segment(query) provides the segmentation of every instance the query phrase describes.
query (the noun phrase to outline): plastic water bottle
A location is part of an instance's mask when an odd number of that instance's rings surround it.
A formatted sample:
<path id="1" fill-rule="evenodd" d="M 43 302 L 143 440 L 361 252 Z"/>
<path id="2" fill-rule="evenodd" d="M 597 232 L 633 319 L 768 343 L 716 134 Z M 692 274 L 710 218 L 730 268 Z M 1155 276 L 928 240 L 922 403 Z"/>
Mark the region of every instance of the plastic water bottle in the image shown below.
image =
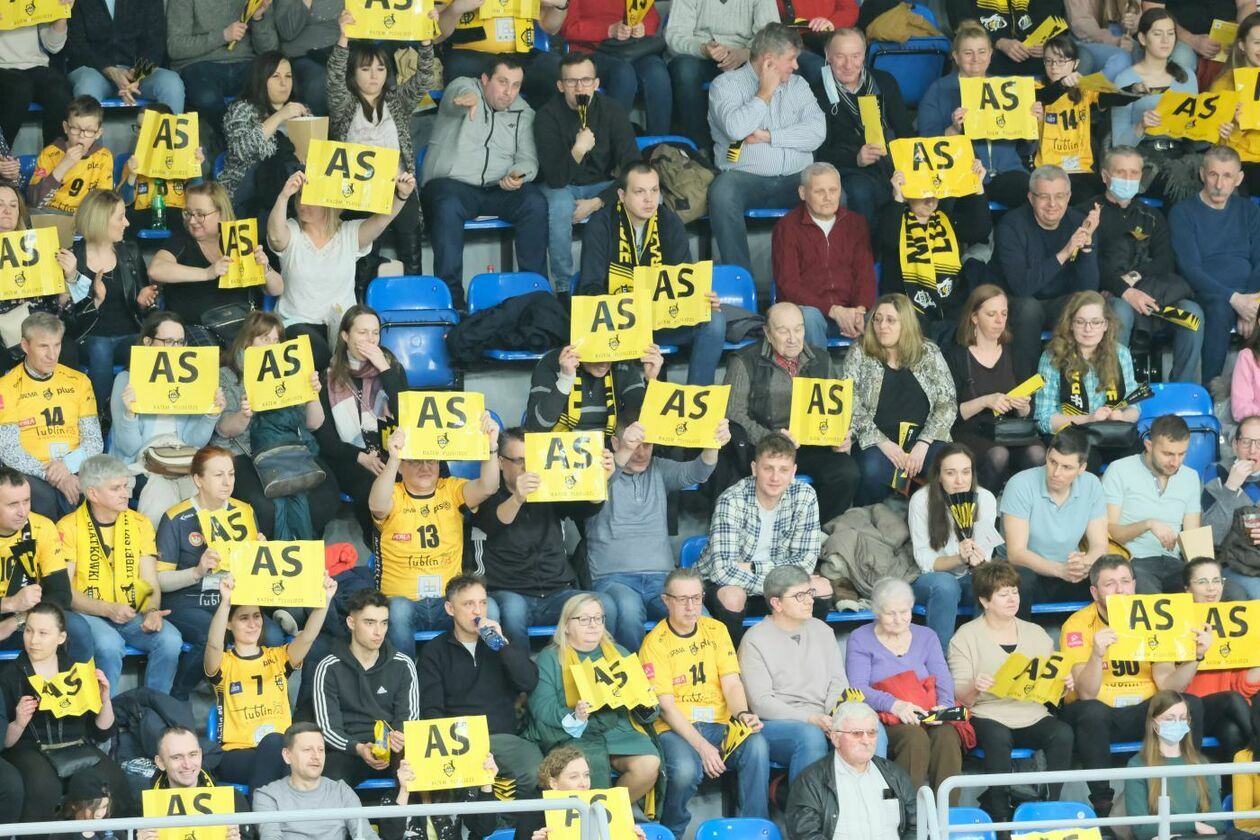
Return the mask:
<path id="1" fill-rule="evenodd" d="M 477 617 L 474 622 L 478 629 L 478 632 L 481 638 L 492 651 L 498 651 L 507 643 L 506 639 L 492 627 L 488 625 L 482 625 L 482 617 Z"/>
<path id="2" fill-rule="evenodd" d="M 151 213 L 150 228 L 157 230 L 167 230 L 165 192 L 166 186 L 162 179 L 154 179 L 150 184 L 154 192 L 151 203 Z"/>

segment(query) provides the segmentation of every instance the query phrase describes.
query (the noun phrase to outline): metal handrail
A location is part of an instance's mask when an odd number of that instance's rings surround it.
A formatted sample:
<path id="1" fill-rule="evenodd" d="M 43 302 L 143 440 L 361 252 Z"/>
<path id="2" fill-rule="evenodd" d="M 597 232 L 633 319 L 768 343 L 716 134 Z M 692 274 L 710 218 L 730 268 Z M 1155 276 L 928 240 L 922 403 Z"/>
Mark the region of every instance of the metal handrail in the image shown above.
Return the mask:
<path id="1" fill-rule="evenodd" d="M 1158 824 L 1160 840 L 1170 839 L 1173 817 L 1190 817 L 1202 821 L 1260 817 L 1260 811 L 1225 811 L 1208 813 L 1172 814 L 1167 779 L 1214 775 L 1260 774 L 1260 761 L 1242 763 L 1175 765 L 1067 771 L 1048 771 L 952 776 L 943 781 L 936 792 L 925 786 L 917 792 L 917 840 L 949 840 L 950 834 L 983 831 L 1034 831 L 1071 828 L 1148 825 Z M 949 794 L 964 788 L 1061 783 L 1072 781 L 1123 781 L 1135 779 L 1148 780 L 1159 779 L 1161 788 L 1156 815 L 1107 817 L 996 822 L 949 824 Z"/>
<path id="2" fill-rule="evenodd" d="M 133 840 L 135 831 L 146 829 L 173 828 L 191 828 L 229 824 L 238 826 L 280 822 L 310 822 L 320 820 L 364 820 L 480 814 L 509 814 L 527 811 L 576 810 L 581 818 L 581 840 L 610 840 L 607 813 L 601 802 L 588 803 L 576 796 L 559 799 L 539 799 L 504 802 L 499 801 L 418 805 L 398 805 L 366 807 L 351 809 L 339 808 L 237 813 L 232 815 L 216 814 L 202 814 L 176 817 L 116 818 L 97 820 L 55 821 L 0 824 L 0 837 L 36 835 L 77 835 L 81 832 L 125 832 L 129 840 Z"/>

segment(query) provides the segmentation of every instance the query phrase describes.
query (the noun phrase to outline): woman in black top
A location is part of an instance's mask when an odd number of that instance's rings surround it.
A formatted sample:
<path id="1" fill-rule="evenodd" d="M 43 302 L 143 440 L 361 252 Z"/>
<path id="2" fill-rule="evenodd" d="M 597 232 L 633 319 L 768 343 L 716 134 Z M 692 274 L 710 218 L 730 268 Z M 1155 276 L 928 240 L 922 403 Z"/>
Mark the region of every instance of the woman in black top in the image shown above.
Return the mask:
<path id="1" fill-rule="evenodd" d="M 183 230 L 173 229 L 171 238 L 153 257 L 149 266 L 150 278 L 162 284 L 166 308 L 179 314 L 186 325 L 190 345 L 222 344 L 225 350 L 230 338 L 217 337 L 202 327 L 204 312 L 230 304 L 241 304 L 252 308 L 258 306 L 259 287 L 220 289 L 221 278 L 228 272 L 230 260 L 223 255 L 219 235 L 219 222 L 236 220 L 224 187 L 217 182 L 207 181 L 186 187 Z M 272 268 L 260 242 L 254 242 L 254 257 L 264 267 L 266 282 L 262 288 L 269 294 L 277 294 L 282 287 L 279 273 Z"/>
<path id="2" fill-rule="evenodd" d="M 373 482 L 383 469 L 387 458 L 382 441 L 384 430 L 397 425 L 398 394 L 407 388 L 405 373 L 391 352 L 380 345 L 380 319 L 374 309 L 357 304 L 344 313 L 339 328 L 339 337 L 321 394 L 324 405 L 324 422 L 316 434 L 321 453 L 334 472 L 339 484 L 355 501 L 355 511 L 366 533 L 372 533 L 372 521 L 367 502 Z"/>
<path id="3" fill-rule="evenodd" d="M 953 439 L 970 447 L 975 455 L 981 486 L 1000 489 L 1014 472 L 1045 463 L 1045 448 L 1031 424 L 1026 439 L 1011 438 L 1012 443 L 1002 444 L 994 441 L 998 418 L 1020 418 L 1032 422 L 1032 396 L 1012 398 L 1006 395 L 1033 373 L 1016 368 L 1015 354 L 1007 348 L 1011 336 L 1007 330 L 1008 298 L 996 285 L 986 284 L 975 288 L 964 305 L 956 334 L 956 343 L 946 348 L 945 357 L 953 377 L 959 405 L 958 418 L 953 427 Z"/>
<path id="4" fill-rule="evenodd" d="M 0 692 L 8 725 L 4 732 L 4 758 L 21 772 L 26 790 L 21 820 L 26 822 L 51 820 L 65 791 L 93 781 L 108 789 L 115 817 L 137 816 L 126 774 L 105 752 L 115 732 L 115 715 L 110 696 L 110 685 L 101 670 L 95 672 L 101 699 L 100 712 L 55 716 L 51 710 L 39 710 L 40 699 L 31 682 L 32 675 L 50 681 L 73 665 L 63 646 L 66 640 L 65 617 L 59 606 L 45 602 L 29 609 L 23 633 L 23 651 L 0 672 Z M 65 779 L 59 778 L 54 761 L 62 761 L 72 753 L 90 763 L 94 753 L 96 761 Z M 69 745 L 54 751 L 59 757 L 51 759 L 49 745 Z"/>
<path id="5" fill-rule="evenodd" d="M 81 272 L 93 281 L 90 295 L 76 307 L 75 326 L 102 422 L 108 425 L 110 414 L 108 405 L 114 378 L 114 366 L 128 364 L 130 346 L 136 343 L 143 317 L 156 306 L 158 287 L 150 283 L 144 262 L 135 243 L 122 241 L 128 224 L 124 199 L 114 190 L 94 190 L 85 197 L 75 214 L 76 228 L 83 238 L 72 248 Z"/>

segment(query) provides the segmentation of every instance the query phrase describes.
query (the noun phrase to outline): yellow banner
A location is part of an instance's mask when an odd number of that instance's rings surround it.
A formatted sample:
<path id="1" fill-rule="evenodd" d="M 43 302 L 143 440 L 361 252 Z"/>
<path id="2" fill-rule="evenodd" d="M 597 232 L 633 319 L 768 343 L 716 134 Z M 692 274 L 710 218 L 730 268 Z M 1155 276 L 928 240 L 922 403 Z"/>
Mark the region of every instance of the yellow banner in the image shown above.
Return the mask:
<path id="1" fill-rule="evenodd" d="M 10 30 L 70 18 L 71 7 L 56 0 L 26 0 L 22 3 L 11 1 L 0 5 L 0 30 Z"/>
<path id="2" fill-rule="evenodd" d="M 27 678 L 39 697 L 39 710 L 52 712 L 54 717 L 79 716 L 89 713 L 99 713 L 103 705 L 96 674 L 94 659 L 84 663 L 74 663 L 67 670 L 47 679 L 33 673 Z"/>
<path id="3" fill-rule="evenodd" d="M 649 12 L 654 4 L 654 0 L 626 0 L 626 6 L 625 21 L 628 26 L 633 27 L 643 22 Z"/>
<path id="4" fill-rule="evenodd" d="M 606 708 L 622 708 L 631 709 L 637 706 L 653 707 L 658 703 L 657 697 L 648 680 L 638 655 L 633 652 L 613 659 L 583 660 L 572 666 L 571 671 L 580 698 L 589 701 L 595 710 Z"/>
<path id="5" fill-rule="evenodd" d="M 1230 49 L 1233 45 L 1236 39 L 1239 27 L 1238 22 L 1214 19 L 1210 27 L 1208 38 L 1218 44 L 1219 50 L 1212 60 L 1218 62 L 1223 62 L 1227 61 Z"/>
<path id="6" fill-rule="evenodd" d="M 753 732 L 752 728 L 743 723 L 736 718 L 731 717 L 726 724 L 726 730 L 720 752 L 723 762 L 727 761 L 735 751 Z"/>
<path id="7" fill-rule="evenodd" d="M 244 386 L 253 413 L 308 403 L 318 396 L 311 383 L 311 375 L 315 370 L 309 337 L 301 334 L 295 339 L 263 347 L 247 347 L 244 351 Z"/>
<path id="8" fill-rule="evenodd" d="M 571 302 L 571 330 L 570 343 L 576 347 L 580 361 L 607 362 L 640 358 L 652 343 L 652 304 L 649 295 L 637 291 L 618 295 L 574 296 Z"/>
<path id="9" fill-rule="evenodd" d="M 665 329 L 707 323 L 712 319 L 712 310 L 708 296 L 712 288 L 712 261 L 704 261 L 699 263 L 670 266 L 637 266 L 634 270 L 634 289 L 652 290 L 653 329 Z"/>
<path id="10" fill-rule="evenodd" d="M 1034 80 L 1028 76 L 1013 77 L 966 77 L 960 79 L 962 107 L 967 111 L 964 120 L 964 133 L 968 139 L 1011 140 L 1039 138 L 1038 125 L 1032 111 L 1032 105 L 1036 101 Z"/>
<path id="11" fill-rule="evenodd" d="M 1101 72 L 1090 74 L 1081 77 L 1077 84 L 1078 88 L 1084 91 L 1093 91 L 1101 93 L 1114 93 L 1119 92 L 1119 88 Z"/>
<path id="12" fill-rule="evenodd" d="M 633 818 L 627 787 L 615 787 L 611 789 L 576 791 L 546 790 L 542 792 L 543 799 L 550 799 L 575 797 L 590 803 L 598 802 L 603 806 L 608 823 L 610 840 L 636 840 Z M 548 840 L 582 840 L 580 817 L 576 810 L 550 810 L 545 812 L 548 831 Z"/>
<path id="13" fill-rule="evenodd" d="M 136 401 L 130 408 L 136 414 L 203 415 L 217 412 L 214 403 L 215 393 L 219 386 L 219 346 L 191 347 L 138 346 L 132 347 L 129 370 L 131 386 L 135 392 Z"/>
<path id="14" fill-rule="evenodd" d="M 1189 593 L 1159 595 L 1107 596 L 1107 611 L 1109 627 L 1117 633 L 1117 641 L 1108 649 L 1108 658 L 1113 661 L 1156 662 L 1183 662 L 1195 659 L 1195 636 L 1193 630 L 1196 608 Z"/>
<path id="15" fill-rule="evenodd" d="M 301 199 L 304 204 L 379 214 L 389 213 L 392 207 L 400 156 L 399 150 L 324 140 L 312 139 L 308 148 L 305 172 L 307 181 L 302 190 Z"/>
<path id="16" fill-rule="evenodd" d="M 1045 381 L 1040 374 L 1034 374 L 1007 393 L 1007 397 L 1016 398 L 1031 396 L 1045 386 Z"/>
<path id="17" fill-rule="evenodd" d="M 1237 97 L 1233 91 L 1210 92 L 1197 95 L 1166 90 L 1158 101 L 1155 110 L 1161 117 L 1160 125 L 1146 129 L 1148 134 L 1168 136 L 1215 143 L 1220 143 L 1219 128 L 1225 123 L 1233 120 Z"/>
<path id="18" fill-rule="evenodd" d="M 227 273 L 220 276 L 218 285 L 220 289 L 252 287 L 265 284 L 265 268 L 257 260 L 255 253 L 260 243 L 256 219 L 249 218 L 233 221 L 221 221 L 219 228 L 219 241 L 221 253 L 231 260 Z"/>
<path id="19" fill-rule="evenodd" d="M 495 775 L 484 767 L 490 748 L 487 718 L 483 715 L 412 721 L 404 721 L 404 755 L 416 776 L 407 787 L 412 791 L 453 789 L 484 786 L 493 782 Z"/>
<path id="20" fill-rule="evenodd" d="M 1027 48 L 1043 45 L 1057 35 L 1067 31 L 1069 26 L 1066 20 L 1057 16 L 1052 16 L 1043 20 L 1041 24 L 1028 35 L 1022 43 Z"/>
<path id="21" fill-rule="evenodd" d="M 320 541 L 245 541 L 228 543 L 227 561 L 235 582 L 232 597 L 233 603 L 263 607 L 302 607 L 319 608 L 325 606 L 326 600 L 323 585 L 325 570 L 324 542 Z"/>
<path id="22" fill-rule="evenodd" d="M 63 294 L 66 290 L 64 273 L 56 259 L 56 254 L 60 247 L 57 229 L 53 227 L 42 227 L 23 231 L 16 231 L 0 234 L 0 300 L 11 300 Z"/>
<path id="23" fill-rule="evenodd" d="M 1260 68 L 1247 67 L 1234 69 L 1233 74 L 1234 86 L 1238 103 L 1242 106 L 1238 116 L 1239 127 L 1244 130 L 1251 130 L 1260 129 Z"/>
<path id="24" fill-rule="evenodd" d="M 539 473 L 541 480 L 540 489 L 526 498 L 528 502 L 579 501 L 604 501 L 607 496 L 607 480 L 602 466 L 603 436 L 602 431 L 531 433 L 525 434 L 525 471 Z"/>
<path id="25" fill-rule="evenodd" d="M 1199 664 L 1199 670 L 1219 670 L 1260 667 L 1260 644 L 1248 634 L 1260 621 L 1260 601 L 1205 603 L 1195 604 L 1195 626 L 1209 625 L 1213 632 L 1213 642 L 1206 651 L 1204 661 Z"/>
<path id="26" fill-rule="evenodd" d="M 1102 835 L 1097 827 L 1091 828 L 1079 828 L 1037 832 L 1037 831 L 1018 833 L 1019 840 L 1102 840 Z"/>
<path id="27" fill-rule="evenodd" d="M 153 110 L 144 110 L 135 149 L 135 171 L 145 177 L 172 180 L 186 180 L 202 177 L 201 166 L 196 159 L 199 142 L 199 129 L 198 114 L 194 112 L 172 115 L 162 114 Z"/>
<path id="28" fill-rule="evenodd" d="M 877 95 L 858 96 L 859 114 L 863 127 L 865 144 L 886 147 L 885 136 L 883 132 L 882 119 Z"/>
<path id="29" fill-rule="evenodd" d="M 485 0 L 480 9 L 480 20 L 487 20 L 498 18 L 515 18 L 525 20 L 537 20 L 541 15 L 541 5 L 540 0 Z"/>
<path id="30" fill-rule="evenodd" d="M 229 815 L 235 813 L 235 789 L 230 786 L 148 789 L 142 791 L 143 817 L 186 816 L 204 814 L 220 814 Z M 205 827 L 158 829 L 157 834 L 158 840 L 225 840 L 228 826 L 209 826 Z"/>
<path id="31" fill-rule="evenodd" d="M 906 181 L 902 191 L 905 198 L 956 197 L 975 194 L 983 191 L 979 176 L 972 170 L 975 160 L 970 139 L 959 135 L 928 138 L 912 138 L 894 139 L 889 146 L 895 170 L 904 173 Z"/>
<path id="32" fill-rule="evenodd" d="M 482 430 L 481 419 L 485 410 L 483 394 L 478 392 L 435 392 L 410 391 L 399 394 L 399 427 L 407 432 L 402 458 L 414 460 L 422 459 L 484 461 L 490 457 L 489 438 Z"/>
<path id="33" fill-rule="evenodd" d="M 840 446 L 849 433 L 852 413 L 853 387 L 852 380 L 793 377 L 789 430 L 799 445 Z"/>
<path id="34" fill-rule="evenodd" d="M 1057 703 L 1063 696 L 1065 685 L 1064 678 L 1068 671 L 1062 655 L 1057 653 L 1044 658 L 1030 658 L 1020 653 L 1011 653 L 994 676 L 995 684 L 989 691 L 995 696 L 1041 703 Z"/>
<path id="35" fill-rule="evenodd" d="M 429 14 L 434 8 L 434 0 L 346 0 L 345 8 L 351 12 L 355 22 L 346 29 L 349 38 L 368 40 L 428 41 L 437 38 L 439 33 L 437 23 Z"/>
<path id="36" fill-rule="evenodd" d="M 725 416 L 730 392 L 730 385 L 696 386 L 677 385 L 659 380 L 648 381 L 639 417 L 645 431 L 645 441 L 649 443 L 694 448 L 721 448 L 716 439 L 718 426 Z"/>
<path id="37" fill-rule="evenodd" d="M 230 544 L 257 540 L 256 524 L 252 516 L 247 516 L 242 508 L 221 508 L 216 510 L 198 509 L 198 518 L 202 536 L 208 550 L 215 550 L 220 556 L 219 572 L 229 571 L 228 564 Z"/>

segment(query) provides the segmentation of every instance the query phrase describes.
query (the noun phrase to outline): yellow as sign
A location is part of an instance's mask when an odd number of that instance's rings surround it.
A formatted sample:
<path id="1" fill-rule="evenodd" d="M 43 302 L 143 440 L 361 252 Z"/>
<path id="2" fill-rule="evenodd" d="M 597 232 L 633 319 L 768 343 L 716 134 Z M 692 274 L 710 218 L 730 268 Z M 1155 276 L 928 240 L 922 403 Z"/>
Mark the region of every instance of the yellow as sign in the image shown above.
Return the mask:
<path id="1" fill-rule="evenodd" d="M 599 431 L 583 432 L 531 433 L 525 434 L 525 471 L 540 474 L 541 484 L 540 489 L 526 498 L 528 502 L 575 501 L 604 501 L 607 496 L 607 480 L 602 466 L 603 436 Z"/>
<path id="2" fill-rule="evenodd" d="M 399 150 L 333 141 L 312 139 L 308 148 L 305 172 L 308 181 L 303 187 L 301 199 L 304 204 L 380 214 L 388 213 L 392 206 L 400 156 Z"/>
<path id="3" fill-rule="evenodd" d="M 220 571 L 231 571 L 228 567 L 228 543 L 257 540 L 257 528 L 252 509 L 242 507 L 240 502 L 233 500 L 232 506 L 218 509 L 198 509 L 198 520 L 207 549 L 216 551 L 220 557 Z"/>
<path id="4" fill-rule="evenodd" d="M 1233 80 L 1238 103 L 1241 107 L 1238 117 L 1239 127 L 1243 130 L 1251 130 L 1260 129 L 1260 68 L 1251 67 L 1233 69 Z"/>
<path id="5" fill-rule="evenodd" d="M 653 329 L 665 329 L 710 322 L 712 316 L 712 308 L 707 296 L 712 289 L 712 261 L 704 261 L 699 263 L 670 266 L 636 266 L 634 270 L 634 288 L 652 291 Z"/>
<path id="6" fill-rule="evenodd" d="M 487 20 L 498 18 L 513 18 L 532 21 L 539 18 L 541 9 L 539 0 L 485 0 L 480 9 L 480 19 Z"/>
<path id="7" fill-rule="evenodd" d="M 454 789 L 486 785 L 493 782 L 493 774 L 483 766 L 491 750 L 486 716 L 466 716 L 404 722 L 404 755 L 416 776 L 407 788 L 412 791 Z"/>
<path id="8" fill-rule="evenodd" d="M 265 284 L 265 270 L 254 255 L 259 243 L 256 218 L 231 221 L 221 221 L 219 228 L 219 241 L 222 254 L 230 260 L 229 270 L 219 278 L 218 287 L 222 289 L 250 287 Z"/>
<path id="9" fill-rule="evenodd" d="M 201 166 L 197 159 L 197 151 L 199 144 L 199 120 L 196 112 L 173 115 L 162 114 L 152 110 L 145 110 L 142 117 L 141 127 L 136 143 L 135 172 L 146 177 L 173 180 L 184 180 L 201 177 Z"/>
<path id="10" fill-rule="evenodd" d="M 570 343 L 577 348 L 579 359 L 586 362 L 607 362 L 640 358 L 652 343 L 653 318 L 651 296 L 637 288 L 631 292 L 622 294 L 590 296 L 579 295 L 572 298 L 571 327 Z"/>
<path id="11" fill-rule="evenodd" d="M 28 680 L 39 696 L 39 710 L 51 712 L 57 718 L 101 712 L 102 700 L 94 660 L 84 663 L 74 663 L 66 670 L 48 679 L 35 674 L 28 675 Z"/>
<path id="12" fill-rule="evenodd" d="M 130 408 L 136 414 L 202 415 L 216 412 L 214 397 L 219 385 L 219 346 L 173 348 L 153 346 L 134 346 L 131 353 L 129 379 L 137 400 Z"/>
<path id="13" fill-rule="evenodd" d="M 1032 106 L 1035 101 L 1035 89 L 1033 79 L 1028 76 L 1013 77 L 973 77 L 960 79 L 961 101 L 966 113 L 964 120 L 964 133 L 968 139 L 1012 140 L 1036 139 L 1039 135 L 1037 122 L 1032 112 Z"/>
<path id="14" fill-rule="evenodd" d="M 347 30 L 348 37 L 355 39 L 378 40 L 421 41 L 435 39 L 438 34 L 437 22 L 428 15 L 434 8 L 433 0 L 347 0 L 346 7 L 352 14 L 354 22 Z"/>
<path id="15" fill-rule="evenodd" d="M 1156 126 L 1147 128 L 1147 133 L 1216 143 L 1220 141 L 1220 126 L 1233 120 L 1237 98 L 1233 91 L 1222 91 L 1199 94 L 1178 93 L 1172 90 L 1163 92 L 1154 110 L 1160 115 L 1160 123 Z"/>
<path id="16" fill-rule="evenodd" d="M 59 249 L 59 240 L 56 228 L 44 227 L 0 234 L 0 300 L 12 300 L 62 294 L 66 289 L 64 273 L 56 260 L 56 254 Z"/>
<path id="17" fill-rule="evenodd" d="M 633 708 L 637 706 L 654 706 L 658 703 L 656 695 L 647 678 L 638 655 L 631 653 L 621 657 L 581 660 L 570 668 L 580 698 L 589 701 L 596 710 L 603 708 Z"/>
<path id="18" fill-rule="evenodd" d="M 719 448 L 716 437 L 718 427 L 726 413 L 730 389 L 729 385 L 699 386 L 688 386 L 653 380 L 648 382 L 639 417 L 645 431 L 645 441 L 649 443 L 697 448 Z"/>
<path id="19" fill-rule="evenodd" d="M 849 434 L 852 411 L 852 379 L 839 380 L 803 377 L 793 377 L 789 430 L 799 445 L 840 446 Z"/>
<path id="20" fill-rule="evenodd" d="M 1199 664 L 1199 670 L 1218 670 L 1260 667 L 1260 645 L 1250 633 L 1260 621 L 1260 603 L 1253 601 L 1239 602 L 1201 603 L 1195 604 L 1195 627 L 1206 624 L 1212 629 L 1213 641 L 1205 653 L 1205 660 Z"/>
<path id="21" fill-rule="evenodd" d="M 403 392 L 399 397 L 399 428 L 407 430 L 402 456 L 406 459 L 463 460 L 484 461 L 490 457 L 488 436 L 482 432 L 481 419 L 484 409 L 484 394 L 477 392 L 416 392 Z"/>
<path id="22" fill-rule="evenodd" d="M 243 541 L 228 543 L 226 557 L 235 582 L 232 598 L 233 603 L 265 607 L 300 607 L 319 608 L 325 606 L 326 598 L 323 586 L 325 571 L 323 541 Z"/>
<path id="23" fill-rule="evenodd" d="M 988 691 L 996 696 L 1039 703 L 1056 703 L 1062 698 L 1065 687 L 1064 677 L 1068 671 L 1061 654 L 1056 653 L 1044 658 L 1040 657 L 1031 658 L 1019 653 L 1011 653 L 994 676 L 994 686 Z"/>
<path id="24" fill-rule="evenodd" d="M 611 840 L 635 840 L 633 817 L 627 788 L 616 787 L 611 789 L 578 791 L 566 791 L 548 790 L 543 792 L 543 798 L 550 799 L 576 797 L 592 804 L 599 803 L 604 807 Z M 581 840 L 580 816 L 576 810 L 551 810 L 545 811 L 549 840 Z"/>
<path id="25" fill-rule="evenodd" d="M 626 0 L 625 4 L 626 6 L 625 19 L 626 25 L 632 27 L 636 26 L 644 20 L 654 4 L 654 0 Z"/>
<path id="26" fill-rule="evenodd" d="M 254 413 L 297 405 L 302 405 L 318 398 L 311 382 L 311 375 L 315 370 L 309 337 L 301 335 L 294 339 L 269 346 L 244 348 L 243 377 L 246 396 Z"/>
<path id="27" fill-rule="evenodd" d="M 71 13 L 71 6 L 56 0 L 26 0 L 26 2 L 11 2 L 0 4 L 0 30 L 9 30 L 68 19 Z"/>
<path id="28" fill-rule="evenodd" d="M 893 140 L 889 145 L 895 170 L 905 174 L 906 182 L 902 191 L 905 198 L 956 197 L 979 193 L 982 188 L 978 175 L 972 171 L 975 158 L 970 139 L 960 135 L 926 138 L 902 138 Z"/>
<path id="29" fill-rule="evenodd" d="M 1108 650 L 1108 658 L 1114 661 L 1155 662 L 1182 662 L 1195 659 L 1195 643 L 1194 628 L 1195 606 L 1189 592 L 1164 595 L 1112 595 L 1107 598 L 1107 614 L 1109 627 L 1117 633 L 1117 640 Z"/>
<path id="30" fill-rule="evenodd" d="M 230 815 L 235 813 L 235 790 L 230 786 L 150 789 L 142 791 L 143 817 L 189 816 L 207 814 L 217 814 Z M 227 826 L 210 826 L 206 827 L 158 829 L 158 840 L 226 840 Z"/>

